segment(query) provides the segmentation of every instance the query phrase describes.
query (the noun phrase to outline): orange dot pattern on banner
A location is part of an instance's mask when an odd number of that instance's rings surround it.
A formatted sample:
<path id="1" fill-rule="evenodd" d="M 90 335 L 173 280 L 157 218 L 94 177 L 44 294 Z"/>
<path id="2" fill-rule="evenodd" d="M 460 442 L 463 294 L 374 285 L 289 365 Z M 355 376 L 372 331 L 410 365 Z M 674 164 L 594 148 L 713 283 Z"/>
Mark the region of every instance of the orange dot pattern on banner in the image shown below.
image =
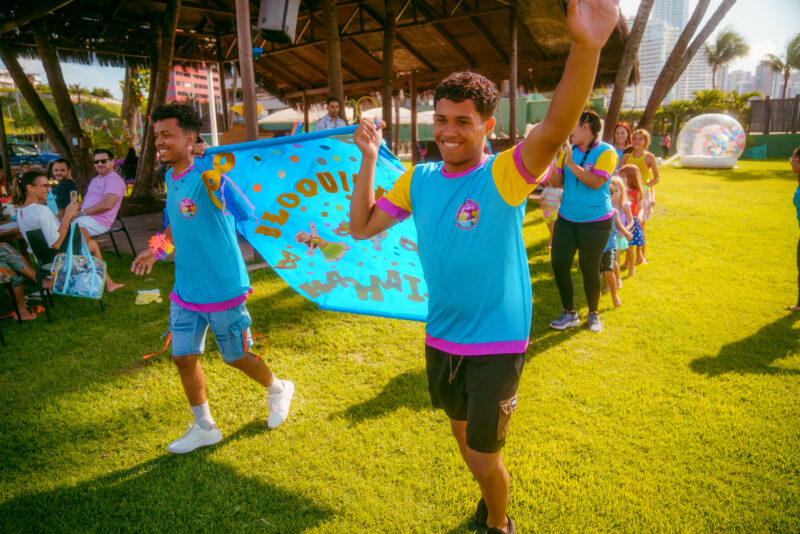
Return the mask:
<path id="1" fill-rule="evenodd" d="M 327 217 L 328 215 L 328 213 L 326 212 L 321 212 L 321 216 L 323 217 Z"/>
<path id="2" fill-rule="evenodd" d="M 258 193 L 259 192 L 261 191 L 261 185 L 257 183 L 253 185 L 253 191 Z"/>
<path id="3" fill-rule="evenodd" d="M 295 163 L 299 161 L 299 157 L 295 155 L 292 155 L 289 160 Z"/>

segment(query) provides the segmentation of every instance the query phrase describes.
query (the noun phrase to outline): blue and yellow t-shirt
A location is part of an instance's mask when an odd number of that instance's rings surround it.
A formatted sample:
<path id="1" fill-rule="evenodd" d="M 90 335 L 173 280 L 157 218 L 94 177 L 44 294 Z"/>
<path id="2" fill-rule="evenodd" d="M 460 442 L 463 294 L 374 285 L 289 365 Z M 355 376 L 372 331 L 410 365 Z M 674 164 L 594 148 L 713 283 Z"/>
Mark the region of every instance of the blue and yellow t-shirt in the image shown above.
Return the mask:
<path id="1" fill-rule="evenodd" d="M 174 179 L 172 169 L 167 172 L 166 180 L 168 185 L 166 207 L 175 248 L 175 284 L 169 299 L 186 309 L 205 312 L 226 310 L 241 304 L 251 290 L 248 276 L 238 243 L 234 215 L 224 214 L 212 200 L 203 182 L 200 172 L 192 166 L 185 173 Z"/>
<path id="2" fill-rule="evenodd" d="M 522 163 L 518 147 L 487 157 L 473 169 L 457 174 L 444 173 L 442 162 L 417 165 L 399 178 L 390 192 L 378 200 L 378 206 L 394 218 L 403 219 L 413 212 L 418 236 L 418 253 L 428 287 L 428 314 L 426 328 L 426 345 L 459 356 L 522 353 L 527 349 L 531 319 L 531 287 L 526 252 L 521 231 L 527 197 L 535 188 L 537 180 L 526 171 Z M 550 173 L 549 168 L 538 181 L 544 181 Z"/>
<path id="3" fill-rule="evenodd" d="M 586 153 L 574 146 L 572 153 L 572 159 L 575 164 L 594 174 L 604 177 L 606 182 L 598 189 L 593 189 L 579 180 L 571 170 L 564 163 L 565 154 L 563 150 L 558 159 L 556 168 L 563 178 L 563 192 L 559 215 L 563 218 L 573 222 L 581 223 L 609 219 L 612 215 L 612 208 L 609 187 L 609 180 L 617 165 L 617 157 L 616 150 L 610 145 L 606 143 L 598 143 Z"/>

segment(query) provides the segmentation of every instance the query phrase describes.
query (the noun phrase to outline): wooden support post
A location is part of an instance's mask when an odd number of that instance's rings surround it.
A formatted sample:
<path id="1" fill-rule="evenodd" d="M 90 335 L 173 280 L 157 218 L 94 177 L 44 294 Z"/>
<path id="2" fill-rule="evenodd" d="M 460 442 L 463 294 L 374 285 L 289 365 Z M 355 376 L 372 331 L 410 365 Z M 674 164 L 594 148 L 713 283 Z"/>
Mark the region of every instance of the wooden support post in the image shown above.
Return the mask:
<path id="1" fill-rule="evenodd" d="M 509 57 L 510 65 L 509 88 L 509 136 L 512 146 L 516 144 L 517 132 L 517 98 L 518 76 L 518 57 L 517 26 L 517 12 L 515 7 L 512 7 L 510 11 L 511 49 Z"/>
<path id="2" fill-rule="evenodd" d="M 303 93 L 302 101 L 304 116 L 304 133 L 310 133 L 309 114 L 308 103 L 305 91 Z"/>
<path id="3" fill-rule="evenodd" d="M 416 76 L 415 71 L 412 71 L 410 77 L 410 89 L 411 111 L 411 132 L 410 137 L 411 149 L 412 165 L 415 165 L 419 161 L 418 152 L 418 134 L 417 130 L 418 126 L 417 121 L 417 97 Z"/>
<path id="4" fill-rule="evenodd" d="M 223 56 L 218 34 L 217 36 L 216 41 L 217 69 L 220 87 L 220 92 L 223 122 L 223 129 L 227 129 L 230 128 L 228 114 L 229 114 L 227 98 L 227 93 L 225 77 L 225 67 L 223 61 Z"/>
<path id="5" fill-rule="evenodd" d="M 772 111 L 772 104 L 770 96 L 766 96 L 764 101 L 765 109 L 765 121 L 763 134 L 770 134 L 770 127 Z"/>
<path id="6" fill-rule="evenodd" d="M 258 139 L 258 127 L 256 105 L 256 98 L 254 74 L 250 14 L 250 6 L 248 0 L 236 0 L 237 43 L 239 56 L 240 73 L 242 81 L 243 104 L 245 124 L 246 140 L 253 141 Z"/>

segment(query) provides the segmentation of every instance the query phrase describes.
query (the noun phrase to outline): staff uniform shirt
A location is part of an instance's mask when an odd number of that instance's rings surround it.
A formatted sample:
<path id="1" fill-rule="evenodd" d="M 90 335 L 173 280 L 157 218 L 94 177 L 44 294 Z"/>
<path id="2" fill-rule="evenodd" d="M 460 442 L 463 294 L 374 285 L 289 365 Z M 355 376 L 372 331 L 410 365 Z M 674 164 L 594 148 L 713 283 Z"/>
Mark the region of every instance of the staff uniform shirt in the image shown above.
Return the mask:
<path id="1" fill-rule="evenodd" d="M 562 200 L 559 210 L 559 216 L 569 221 L 579 223 L 600 221 L 608 219 L 613 215 L 609 187 L 609 180 L 616 167 L 617 161 L 617 155 L 615 149 L 610 145 L 602 142 L 589 149 L 588 154 L 573 146 L 572 159 L 575 164 L 581 166 L 586 170 L 605 179 L 603 185 L 597 189 L 593 189 L 579 180 L 571 170 L 565 164 L 565 150 L 560 154 L 556 167 L 557 172 L 563 177 L 563 189 Z"/>
<path id="2" fill-rule="evenodd" d="M 796 209 L 798 222 L 799 226 L 800 224 L 800 186 L 798 186 L 795 191 L 793 198 L 793 203 Z"/>
<path id="3" fill-rule="evenodd" d="M 114 194 L 118 197 L 116 202 L 112 208 L 104 212 L 88 216 L 92 218 L 105 228 L 110 228 L 116 218 L 122 199 L 125 195 L 127 188 L 124 181 L 117 173 L 113 171 L 102 177 L 97 176 L 90 181 L 82 205 L 85 209 L 92 207 L 99 203 L 104 199 L 106 194 Z"/>
<path id="4" fill-rule="evenodd" d="M 441 162 L 417 165 L 399 178 L 389 193 L 379 199 L 377 206 L 393 217 L 401 220 L 413 213 L 418 236 L 418 253 L 428 287 L 428 312 L 426 328 L 426 344 L 447 353 L 464 356 L 521 353 L 527 349 L 531 319 L 531 287 L 526 252 L 521 231 L 527 197 L 536 187 L 537 179 L 529 174 L 522 164 L 518 146 L 496 155 L 486 156 L 475 168 L 459 173 L 446 173 Z M 544 181 L 549 175 L 549 168 L 538 181 Z"/>
<path id="5" fill-rule="evenodd" d="M 212 193 L 221 200 L 221 191 L 210 193 L 204 184 L 200 172 L 192 165 L 187 171 L 175 177 L 171 168 L 167 173 L 168 189 L 166 207 L 175 248 L 175 284 L 169 299 L 184 308 L 192 311 L 209 312 L 227 310 L 244 302 L 251 291 L 248 276 L 238 243 L 234 215 L 224 214 L 211 200 Z"/>

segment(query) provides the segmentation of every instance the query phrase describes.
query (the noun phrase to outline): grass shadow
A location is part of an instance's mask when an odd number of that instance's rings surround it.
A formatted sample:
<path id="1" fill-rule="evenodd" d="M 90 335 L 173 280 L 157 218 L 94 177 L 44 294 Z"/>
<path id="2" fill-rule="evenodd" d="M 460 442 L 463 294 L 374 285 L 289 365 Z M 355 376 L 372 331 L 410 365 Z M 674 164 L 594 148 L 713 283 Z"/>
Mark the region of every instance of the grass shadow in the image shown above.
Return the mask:
<path id="1" fill-rule="evenodd" d="M 366 401 L 351 406 L 341 412 L 330 414 L 329 419 L 344 417 L 354 424 L 362 422 L 368 419 L 376 419 L 404 407 L 414 410 L 422 410 L 430 407 L 430 398 L 427 391 L 427 374 L 424 369 L 417 371 L 410 371 L 399 374 L 392 377 L 381 392 L 376 396 Z"/>
<path id="2" fill-rule="evenodd" d="M 184 456 L 166 455 L 86 481 L 42 492 L 21 495 L 0 504 L 0 532 L 78 532 L 162 531 L 168 525 L 168 531 L 213 532 L 259 529 L 269 526 L 272 532 L 299 533 L 319 525 L 333 516 L 333 511 L 318 506 L 312 498 L 294 493 L 265 480 L 242 475 L 230 466 L 215 462 L 210 457 L 216 450 L 254 430 L 248 425 L 216 447 L 202 448 Z"/>
<path id="3" fill-rule="evenodd" d="M 793 175 L 787 161 L 786 168 L 786 172 L 762 172 L 747 170 L 747 171 L 740 169 L 725 170 L 723 176 L 723 180 L 738 182 L 759 180 L 766 179 L 784 179 L 788 181 L 797 181 L 796 175 Z M 719 171 L 701 171 L 693 170 L 697 175 L 712 177 L 719 177 Z"/>
<path id="4" fill-rule="evenodd" d="M 487 530 L 484 528 L 477 525 L 472 518 L 468 518 L 463 521 L 459 524 L 453 528 L 445 532 L 444 534 L 465 534 L 469 533 L 482 534 L 486 534 Z"/>
<path id="5" fill-rule="evenodd" d="M 800 314 L 791 313 L 774 322 L 763 327 L 750 336 L 735 342 L 724 345 L 716 357 L 706 357 L 695 359 L 690 363 L 690 367 L 694 372 L 712 377 L 727 373 L 752 373 L 774 375 L 799 375 L 800 371 L 793 369 L 784 369 L 770 365 L 775 361 L 786 357 L 800 350 L 800 329 L 792 327 L 800 318 Z"/>

